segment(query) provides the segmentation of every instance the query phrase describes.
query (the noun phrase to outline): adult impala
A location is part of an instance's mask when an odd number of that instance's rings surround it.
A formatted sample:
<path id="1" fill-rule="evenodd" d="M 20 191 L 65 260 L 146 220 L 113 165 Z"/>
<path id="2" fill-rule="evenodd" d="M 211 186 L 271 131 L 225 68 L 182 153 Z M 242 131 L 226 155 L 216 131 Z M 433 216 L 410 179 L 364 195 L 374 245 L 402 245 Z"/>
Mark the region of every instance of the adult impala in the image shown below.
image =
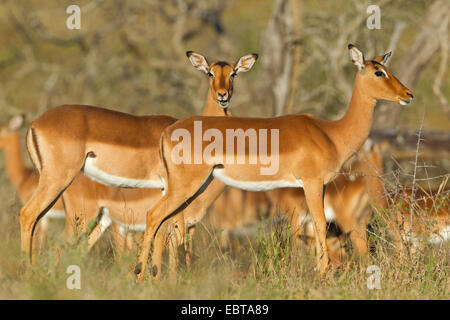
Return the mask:
<path id="1" fill-rule="evenodd" d="M 323 205 L 323 187 L 335 178 L 341 167 L 361 146 L 369 134 L 375 104 L 378 99 L 390 100 L 405 105 L 411 103 L 413 96 L 412 92 L 400 83 L 384 65 L 390 56 L 390 53 L 369 61 L 364 60 L 363 53 L 352 45 L 348 45 L 352 61 L 358 68 L 350 104 L 346 113 L 340 120 L 332 121 L 322 120 L 310 115 L 291 115 L 274 118 L 204 117 L 191 117 L 183 119 L 165 129 L 161 137 L 160 149 L 165 167 L 166 194 L 147 214 L 147 224 L 141 252 L 135 270 L 137 281 L 143 280 L 147 261 L 153 238 L 162 222 L 173 217 L 205 189 L 214 177 L 230 186 L 252 191 L 270 190 L 282 187 L 300 187 L 304 189 L 307 203 L 314 225 L 316 236 L 318 267 L 321 274 L 325 274 L 329 266 L 328 251 L 326 247 L 326 223 Z M 212 156 L 211 146 L 206 139 L 196 143 L 194 129 L 199 127 L 217 139 L 227 136 L 227 129 L 236 132 L 239 128 L 245 132 L 250 129 L 260 132 L 271 132 L 265 151 L 278 149 L 278 169 L 273 172 L 271 168 L 263 167 L 260 159 L 253 165 L 247 160 L 240 164 L 235 161 L 225 161 L 219 156 Z M 182 158 L 175 156 L 180 147 L 180 133 L 194 138 L 189 154 Z M 249 159 L 250 145 L 240 150 L 238 159 Z M 211 154 L 207 161 L 198 161 L 206 149 Z M 236 150 L 232 150 L 227 154 L 232 160 L 236 158 Z M 279 133 L 278 142 L 275 135 Z"/>
<path id="2" fill-rule="evenodd" d="M 124 244 L 128 241 L 123 238 L 128 231 L 145 231 L 146 211 L 152 207 L 162 195 L 154 189 L 142 189 L 138 190 L 132 189 L 115 188 L 92 182 L 81 174 L 74 181 L 70 187 L 63 195 L 65 203 L 71 213 L 68 219 L 70 223 L 66 223 L 69 227 L 68 233 L 73 237 L 74 232 L 71 226 L 78 224 L 80 219 L 83 223 L 83 228 L 77 232 L 84 231 L 88 221 L 94 219 L 97 215 L 91 215 L 101 208 L 102 212 L 101 219 L 89 235 L 88 244 L 90 249 L 108 226 L 113 222 L 115 245 L 119 248 L 118 252 L 122 252 L 120 243 Z M 233 90 L 233 79 L 237 72 L 248 71 L 256 60 L 257 54 L 242 57 L 237 64 L 240 68 L 234 67 L 231 63 L 219 61 L 211 64 L 208 63 L 206 58 L 200 54 L 188 50 L 187 55 L 194 67 L 208 74 L 210 81 L 210 85 L 202 115 L 230 116 L 229 105 Z M 175 224 L 167 228 L 168 239 L 162 237 L 155 246 L 155 254 L 161 263 L 162 250 L 167 243 L 171 243 L 169 254 L 171 260 L 170 267 L 173 272 L 177 266 L 176 255 L 173 249 L 182 244 L 185 238 L 183 233 L 184 229 L 175 230 L 179 225 Z M 203 209 L 201 205 L 201 198 L 186 211 L 186 224 L 190 227 L 189 231 L 192 238 L 197 215 L 202 216 Z M 89 189 L 87 198 L 80 199 L 75 195 L 83 190 L 79 189 Z M 204 196 L 215 197 L 214 188 L 211 188 Z M 188 250 L 186 259 L 190 258 L 191 250 Z M 179 224 L 182 228 L 185 225 L 183 221 Z"/>
<path id="3" fill-rule="evenodd" d="M 107 208 L 117 216 L 118 212 L 123 212 L 126 206 L 136 211 L 135 201 L 141 199 L 136 191 L 131 195 L 124 195 L 123 193 L 133 193 L 133 190 L 123 190 L 100 185 L 78 174 L 74 182 L 64 195 L 64 201 L 58 200 L 52 208 L 42 219 L 39 224 L 38 244 L 42 245 L 48 229 L 49 219 L 66 219 L 66 225 L 64 231 L 64 237 L 69 242 L 73 242 L 76 234 L 84 233 L 88 221 L 96 218 L 100 209 Z M 0 129 L 0 148 L 5 150 L 5 163 L 8 176 L 19 197 L 22 204 L 27 201 L 38 186 L 39 176 L 35 170 L 26 167 L 22 157 L 19 130 L 22 126 L 24 121 L 24 114 L 14 117 Z M 160 198 L 160 191 L 154 190 L 140 190 L 145 193 L 146 205 L 140 211 L 145 211 L 149 204 L 155 203 Z M 114 234 L 114 245 L 120 249 L 122 243 L 121 230 L 116 224 L 112 224 L 117 230 Z M 89 248 L 94 244 L 100 234 L 95 232 L 89 237 Z M 117 219 L 120 221 L 132 221 L 132 215 L 128 214 L 126 219 Z M 122 200 L 127 197 L 127 204 Z M 110 201 L 105 201 L 109 197 Z"/>
<path id="4" fill-rule="evenodd" d="M 63 105 L 47 111 L 32 123 L 27 134 L 27 145 L 30 156 L 40 174 L 39 185 L 36 191 L 20 212 L 21 236 L 21 247 L 25 253 L 30 254 L 32 249 L 32 238 L 36 223 L 52 206 L 73 181 L 80 171 L 93 180 L 102 184 L 116 187 L 165 189 L 165 182 L 162 178 L 163 172 L 159 156 L 159 140 L 163 129 L 178 120 L 168 115 L 148 116 L 137 116 L 96 107 L 79 105 Z M 225 116 L 228 112 L 228 107 L 233 91 L 233 79 L 238 74 L 249 70 L 255 62 L 257 55 L 249 55 L 241 57 L 236 65 L 219 61 L 210 65 L 202 55 L 192 52 L 187 52 L 189 59 L 201 67 L 207 64 L 210 77 L 210 87 L 205 107 L 203 111 L 203 115 Z"/>
<path id="5" fill-rule="evenodd" d="M 203 203 L 211 203 L 222 193 L 224 186 L 220 181 L 213 181 L 207 191 L 199 196 L 194 202 L 176 218 L 173 224 L 166 224 L 156 238 L 152 257 L 154 261 L 153 270 L 153 274 L 156 278 L 161 270 L 162 258 L 162 251 L 166 244 L 169 243 L 170 270 L 172 274 L 177 266 L 177 253 L 173 251 L 179 246 L 184 244 L 186 249 L 186 262 L 189 267 L 191 261 L 193 237 L 197 223 L 205 216 L 208 207 Z M 257 54 L 248 55 L 241 58 L 235 66 L 227 62 L 218 62 L 211 64 L 201 55 L 196 53 L 188 52 L 187 54 L 193 66 L 197 69 L 207 74 L 210 79 L 210 88 L 208 92 L 207 104 L 202 114 L 204 116 L 231 116 L 228 104 L 230 98 L 233 92 L 233 79 L 238 73 L 250 70 L 257 58 Z M 189 235 L 189 241 L 185 241 L 185 226 Z M 216 107 L 218 102 L 221 108 Z M 234 190 L 238 192 L 243 192 L 240 190 Z M 177 232 L 173 231 L 178 228 Z M 165 237 L 169 234 L 169 238 Z"/>

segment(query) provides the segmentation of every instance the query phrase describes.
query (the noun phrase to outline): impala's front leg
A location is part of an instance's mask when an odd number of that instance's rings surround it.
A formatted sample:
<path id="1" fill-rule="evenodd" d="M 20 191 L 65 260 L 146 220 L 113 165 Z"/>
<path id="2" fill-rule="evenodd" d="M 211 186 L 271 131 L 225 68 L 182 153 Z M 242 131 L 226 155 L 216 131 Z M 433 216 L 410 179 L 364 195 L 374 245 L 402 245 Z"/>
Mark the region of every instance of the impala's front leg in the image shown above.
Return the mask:
<path id="1" fill-rule="evenodd" d="M 325 275 L 329 267 L 329 259 L 328 250 L 326 242 L 326 234 L 327 228 L 324 210 L 323 199 L 323 180 L 316 180 L 312 181 L 304 182 L 304 189 L 307 203 L 313 222 L 315 231 L 315 235 L 317 251 L 318 269 L 321 275 Z"/>

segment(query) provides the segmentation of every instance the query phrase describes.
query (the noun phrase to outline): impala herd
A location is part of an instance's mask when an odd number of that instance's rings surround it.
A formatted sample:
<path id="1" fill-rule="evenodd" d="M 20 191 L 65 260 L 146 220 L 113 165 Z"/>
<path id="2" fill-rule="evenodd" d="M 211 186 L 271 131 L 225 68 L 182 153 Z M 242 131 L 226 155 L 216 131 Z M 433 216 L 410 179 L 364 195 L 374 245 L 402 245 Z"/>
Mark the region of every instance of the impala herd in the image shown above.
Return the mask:
<path id="1" fill-rule="evenodd" d="M 133 232 L 144 232 L 139 258 L 135 270 L 138 282 L 144 279 L 149 254 L 153 243 L 151 269 L 154 278 L 160 277 L 163 248 L 168 248 L 170 272 L 175 273 L 177 266 L 177 247 L 185 245 L 187 267 L 191 264 L 195 226 L 205 217 L 209 206 L 218 227 L 225 231 L 223 244 L 227 245 L 227 235 L 237 227 L 253 223 L 261 209 L 273 217 L 279 211 L 291 221 L 292 232 L 296 239 L 316 243 L 317 268 L 323 277 L 331 265 L 337 266 L 342 260 L 342 242 L 327 238 L 327 222 L 333 222 L 349 237 L 353 247 L 360 256 L 367 253 L 367 227 L 372 210 L 381 214 L 389 220 L 394 241 L 400 248 L 403 241 L 395 221 L 386 215 L 387 202 L 384 196 L 381 144 L 372 144 L 368 138 L 376 100 L 387 100 L 406 105 L 412 101 L 413 95 L 386 67 L 390 52 L 373 60 L 365 60 L 363 53 L 353 45 L 348 45 L 350 57 L 358 69 L 354 83 L 352 97 L 345 115 L 337 121 L 323 120 L 309 114 L 295 114 L 272 118 L 244 118 L 231 116 L 229 106 L 233 93 L 233 83 L 236 76 L 251 69 L 258 57 L 255 53 L 241 57 L 236 64 L 221 61 L 209 63 L 203 55 L 190 51 L 186 54 L 194 67 L 207 74 L 209 81 L 207 98 L 201 115 L 178 120 L 169 115 L 137 116 L 86 105 L 65 105 L 49 109 L 30 124 L 26 138 L 28 153 L 38 172 L 25 167 L 21 154 L 18 130 L 24 122 L 23 116 L 17 116 L 1 129 L 0 145 L 5 151 L 7 173 L 23 204 L 20 214 L 21 248 L 34 263 L 36 248 L 41 246 L 49 218 L 65 218 L 64 241 L 74 244 L 81 235 L 87 235 L 89 249 L 110 226 L 114 231 L 114 240 L 117 256 L 134 246 Z M 227 146 L 226 157 L 240 157 L 241 161 L 229 162 L 218 156 L 217 143 L 230 132 L 265 132 L 267 145 L 250 145 L 240 149 L 233 142 L 231 152 Z M 176 160 L 180 130 L 195 136 L 199 122 L 203 131 L 210 133 L 209 138 L 188 144 L 188 149 L 182 152 L 184 163 Z M 250 161 L 255 149 L 276 152 L 278 166 L 274 172 L 264 173 L 262 160 Z M 435 241 L 448 240 L 450 234 L 447 202 L 439 212 Z M 215 155 L 198 162 L 198 155 Z"/>

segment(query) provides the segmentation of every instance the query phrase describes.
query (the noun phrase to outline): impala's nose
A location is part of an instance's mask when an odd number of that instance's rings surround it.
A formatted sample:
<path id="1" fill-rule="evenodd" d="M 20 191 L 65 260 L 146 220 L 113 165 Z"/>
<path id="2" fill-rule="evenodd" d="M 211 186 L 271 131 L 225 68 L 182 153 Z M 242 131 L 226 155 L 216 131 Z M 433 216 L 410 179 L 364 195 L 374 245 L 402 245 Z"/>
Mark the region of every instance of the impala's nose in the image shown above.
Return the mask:
<path id="1" fill-rule="evenodd" d="M 218 90 L 217 93 L 217 100 L 221 107 L 226 108 L 224 107 L 228 107 L 229 100 L 229 96 L 227 91 L 225 90 Z"/>
<path id="2" fill-rule="evenodd" d="M 401 98 L 399 99 L 399 103 L 402 105 L 408 105 L 412 101 L 414 96 L 413 95 L 412 91 L 408 90 L 407 89 L 406 94 L 408 98 L 404 99 L 406 98 Z"/>
<path id="3" fill-rule="evenodd" d="M 227 91 L 225 90 L 223 91 L 218 91 L 218 100 L 227 100 Z"/>

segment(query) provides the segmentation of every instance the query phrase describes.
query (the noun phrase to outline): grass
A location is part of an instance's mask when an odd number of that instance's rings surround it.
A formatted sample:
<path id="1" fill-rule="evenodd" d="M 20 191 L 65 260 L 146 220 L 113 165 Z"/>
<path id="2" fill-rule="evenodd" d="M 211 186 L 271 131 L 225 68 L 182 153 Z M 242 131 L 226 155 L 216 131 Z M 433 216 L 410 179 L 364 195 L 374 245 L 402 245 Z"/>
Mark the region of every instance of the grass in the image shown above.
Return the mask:
<path id="1" fill-rule="evenodd" d="M 261 222 L 255 237 L 233 239 L 232 251 L 221 249 L 216 236 L 207 226 L 202 225 L 194 242 L 195 261 L 189 271 L 182 265 L 176 278 L 164 277 L 158 281 L 149 280 L 143 284 L 135 285 L 133 270 L 137 252 L 125 255 L 121 263 L 115 264 L 110 237 L 104 237 L 87 256 L 83 256 L 82 246 L 66 248 L 55 265 L 54 244 L 58 244 L 62 223 L 55 223 L 46 249 L 40 253 L 38 266 L 29 269 L 20 252 L 20 236 L 18 218 L 12 212 L 18 212 L 19 207 L 16 203 L 9 210 L 9 215 L 2 222 L 0 229 L 0 299 L 448 299 L 449 289 L 449 243 L 436 246 L 428 245 L 407 257 L 399 259 L 387 244 L 378 237 L 369 237 L 374 251 L 365 259 L 351 257 L 339 270 L 332 273 L 322 281 L 315 270 L 314 250 L 303 245 L 293 246 L 287 224 L 272 225 L 268 222 Z M 78 265 L 81 271 L 81 290 L 69 290 L 65 283 L 71 275 L 66 273 L 69 265 Z M 369 265 L 379 266 L 381 273 L 381 289 L 369 291 L 367 281 L 370 274 L 366 272 Z M 384 235 L 382 223 L 375 223 L 374 234 Z"/>

